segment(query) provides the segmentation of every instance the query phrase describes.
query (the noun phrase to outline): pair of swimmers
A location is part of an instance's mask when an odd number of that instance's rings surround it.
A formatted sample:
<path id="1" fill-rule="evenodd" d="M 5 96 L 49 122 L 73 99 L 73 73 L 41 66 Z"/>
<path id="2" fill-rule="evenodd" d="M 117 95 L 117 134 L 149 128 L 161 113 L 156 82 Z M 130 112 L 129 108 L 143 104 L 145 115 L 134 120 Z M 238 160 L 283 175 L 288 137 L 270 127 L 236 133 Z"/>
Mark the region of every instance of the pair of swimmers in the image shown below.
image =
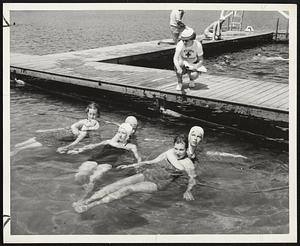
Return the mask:
<path id="1" fill-rule="evenodd" d="M 202 128 L 196 125 L 195 127 L 191 128 L 188 139 L 185 135 L 177 135 L 174 140 L 174 146 L 154 159 L 149 161 L 138 162 L 130 165 L 121 165 L 117 167 L 119 169 L 134 168 L 138 170 L 142 167 L 143 170 L 129 177 L 124 178 L 118 181 L 104 187 L 88 198 L 86 193 L 83 199 L 73 203 L 73 206 L 76 212 L 81 213 L 97 205 L 110 202 L 114 200 L 119 199 L 132 193 L 139 192 L 151 193 L 163 189 L 176 178 L 180 176 L 184 173 L 188 175 L 189 179 L 187 188 L 183 196 L 185 200 L 194 200 L 191 190 L 196 183 L 196 175 L 195 168 L 193 161 L 195 158 L 195 152 L 197 147 L 203 138 L 204 132 Z M 102 164 L 98 165 L 96 162 L 88 161 L 80 165 L 78 173 L 75 176 L 77 180 L 85 178 L 85 180 L 89 180 L 88 189 L 88 193 L 92 190 L 95 182 L 100 180 L 104 173 L 113 168 L 107 164 Z M 86 179 L 87 175 L 90 177 Z"/>
<path id="2" fill-rule="evenodd" d="M 93 102 L 88 105 L 85 111 L 87 115 L 86 119 L 79 120 L 79 121 L 71 125 L 71 127 L 53 129 L 43 130 L 39 130 L 36 132 L 49 133 L 55 133 L 57 139 L 64 141 L 71 141 L 71 143 L 65 146 L 59 147 L 56 152 L 63 153 L 67 153 L 76 145 L 85 138 L 88 137 L 90 132 L 95 131 L 99 129 L 99 123 L 97 119 L 100 116 L 99 105 Z M 30 138 L 29 140 L 19 143 L 15 145 L 15 150 L 11 153 L 15 155 L 18 151 L 30 148 L 42 147 L 44 142 L 49 142 L 49 138 L 53 138 L 53 136 L 42 136 L 41 140 L 36 137 Z M 135 133 L 137 126 L 137 119 L 133 116 L 128 116 L 125 121 L 125 122 L 129 124 L 131 128 L 131 136 Z M 120 124 L 113 122 L 105 121 L 106 123 L 110 123 L 118 125 Z"/>

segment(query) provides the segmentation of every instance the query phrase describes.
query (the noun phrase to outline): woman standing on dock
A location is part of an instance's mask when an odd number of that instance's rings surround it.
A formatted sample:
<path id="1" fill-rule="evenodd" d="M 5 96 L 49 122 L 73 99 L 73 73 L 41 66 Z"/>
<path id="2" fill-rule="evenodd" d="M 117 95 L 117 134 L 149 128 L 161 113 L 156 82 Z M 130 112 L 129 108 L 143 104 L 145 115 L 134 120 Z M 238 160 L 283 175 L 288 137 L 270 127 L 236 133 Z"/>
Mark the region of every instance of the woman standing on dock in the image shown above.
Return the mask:
<path id="1" fill-rule="evenodd" d="M 197 79 L 201 72 L 206 72 L 206 68 L 203 65 L 203 49 L 201 44 L 196 38 L 196 34 L 192 28 L 187 27 L 181 34 L 181 40 L 178 42 L 173 59 L 176 75 L 178 80 L 178 84 L 176 88 L 178 91 L 182 90 L 182 85 L 183 81 L 182 77 L 186 72 L 188 75 L 190 80 L 189 87 L 195 87 L 194 80 Z"/>
<path id="2" fill-rule="evenodd" d="M 182 21 L 183 16 L 184 14 L 184 10 L 172 10 L 171 14 L 170 15 L 170 28 L 175 45 L 176 44 L 178 43 L 179 37 L 179 36 L 184 29 L 185 28 L 185 24 Z"/>

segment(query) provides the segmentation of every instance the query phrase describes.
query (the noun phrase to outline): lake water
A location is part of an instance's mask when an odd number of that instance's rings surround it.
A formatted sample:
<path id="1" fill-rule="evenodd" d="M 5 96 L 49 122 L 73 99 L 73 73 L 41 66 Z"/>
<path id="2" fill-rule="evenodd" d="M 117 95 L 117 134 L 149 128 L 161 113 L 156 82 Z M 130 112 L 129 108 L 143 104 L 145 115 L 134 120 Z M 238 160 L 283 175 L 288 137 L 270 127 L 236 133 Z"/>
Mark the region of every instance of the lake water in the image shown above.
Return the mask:
<path id="1" fill-rule="evenodd" d="M 186 202 L 182 197 L 186 184 L 186 179 L 179 179 L 165 190 L 154 194 L 135 194 L 107 205 L 98 206 L 83 214 L 76 214 L 71 205 L 83 195 L 83 189 L 74 182 L 74 174 L 81 163 L 90 157 L 91 153 L 85 153 L 75 156 L 62 155 L 54 152 L 60 143 L 53 141 L 53 145 L 48 145 L 41 148 L 24 150 L 11 157 L 11 232 L 16 235 L 57 234 L 223 234 L 289 233 L 288 164 L 288 152 L 259 141 L 251 142 L 239 134 L 231 133 L 206 125 L 201 125 L 206 132 L 197 163 L 198 181 L 205 185 L 196 185 L 193 190 L 195 201 Z M 135 42 L 169 38 L 168 20 L 169 11 L 25 11 L 13 11 L 10 22 L 16 22 L 15 26 L 11 27 L 11 52 L 39 55 Z M 83 100 L 64 98 L 44 93 L 30 86 L 10 88 L 11 146 L 12 151 L 15 144 L 37 135 L 36 130 L 57 128 L 68 126 L 79 119 L 86 117 L 84 112 L 87 102 Z M 188 134 L 189 129 L 200 122 L 178 120 L 164 116 L 152 115 L 147 112 L 134 112 L 125 107 L 108 102 L 101 104 L 101 118 L 110 121 L 121 122 L 129 115 L 135 115 L 138 119 L 137 144 L 143 159 L 155 157 L 172 146 L 173 137 L 179 133 Z M 228 54 L 232 61 L 229 65 L 221 65 L 222 56 L 206 58 L 207 69 L 214 74 L 227 74 L 232 77 L 251 78 L 288 84 L 288 63 L 280 61 L 261 64 L 251 59 L 255 53 L 261 53 L 267 56 L 277 56 L 288 57 L 288 45 L 273 44 Z M 275 12 L 269 13 L 245 12 L 245 25 L 251 24 L 256 30 L 273 30 L 278 16 Z M 199 33 L 220 14 L 216 11 L 186 11 L 185 22 Z M 117 129 L 114 125 L 101 124 L 101 130 L 87 141 L 111 138 Z M 103 182 L 97 186 L 109 183 L 124 176 L 123 172 L 113 171 L 104 177 Z M 222 156 L 208 156 L 206 151 L 244 155 L 247 159 Z M 123 154 L 115 160 L 120 163 L 134 163 L 134 157 L 129 154 Z M 103 162 L 115 157 L 115 151 L 108 151 L 103 158 Z"/>

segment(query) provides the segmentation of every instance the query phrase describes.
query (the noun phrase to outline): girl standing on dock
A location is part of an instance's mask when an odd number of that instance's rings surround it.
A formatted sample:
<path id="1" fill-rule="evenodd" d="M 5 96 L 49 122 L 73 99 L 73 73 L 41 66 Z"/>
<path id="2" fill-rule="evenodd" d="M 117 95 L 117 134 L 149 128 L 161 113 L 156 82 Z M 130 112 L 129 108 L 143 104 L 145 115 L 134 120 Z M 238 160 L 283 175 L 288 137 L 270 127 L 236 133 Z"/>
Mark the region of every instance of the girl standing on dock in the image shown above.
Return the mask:
<path id="1" fill-rule="evenodd" d="M 151 193 L 163 189 L 175 179 L 185 173 L 188 175 L 189 179 L 187 188 L 183 195 L 184 199 L 189 200 L 194 200 L 191 190 L 196 183 L 195 178 L 196 176 L 193 162 L 187 157 L 188 139 L 183 135 L 175 136 L 174 143 L 174 147 L 171 149 L 161 154 L 155 159 L 150 161 L 146 161 L 130 165 L 122 166 L 119 167 L 126 168 L 132 167 L 137 168 L 148 165 L 149 167 L 145 169 L 141 172 L 120 180 L 104 187 L 100 190 L 93 194 L 90 198 L 73 203 L 73 206 L 76 212 L 81 213 L 97 205 L 110 202 L 117 199 L 124 197 L 133 193 L 140 192 Z M 177 159 L 177 163 L 170 161 L 167 155 L 173 155 Z"/>
<path id="2" fill-rule="evenodd" d="M 197 79 L 201 72 L 206 72 L 206 68 L 203 65 L 203 49 L 201 44 L 196 38 L 196 34 L 192 28 L 187 27 L 181 34 L 181 40 L 178 42 L 173 59 L 176 75 L 178 80 L 178 84 L 176 88 L 178 91 L 182 90 L 182 85 L 183 81 L 182 76 L 186 73 L 188 74 L 190 81 L 188 86 L 192 88 L 195 87 L 194 80 Z"/>

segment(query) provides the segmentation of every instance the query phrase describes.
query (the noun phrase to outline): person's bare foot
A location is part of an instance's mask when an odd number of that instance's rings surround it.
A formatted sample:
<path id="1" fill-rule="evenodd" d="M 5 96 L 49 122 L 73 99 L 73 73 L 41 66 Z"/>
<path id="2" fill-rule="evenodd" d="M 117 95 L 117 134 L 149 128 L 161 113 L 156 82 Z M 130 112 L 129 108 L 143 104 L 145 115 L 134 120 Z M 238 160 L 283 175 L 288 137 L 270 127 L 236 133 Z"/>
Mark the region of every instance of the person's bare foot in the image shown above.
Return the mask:
<path id="1" fill-rule="evenodd" d="M 88 210 L 88 205 L 83 203 L 83 201 L 79 200 L 81 201 L 75 202 L 73 203 L 72 206 L 77 213 L 82 213 Z"/>

